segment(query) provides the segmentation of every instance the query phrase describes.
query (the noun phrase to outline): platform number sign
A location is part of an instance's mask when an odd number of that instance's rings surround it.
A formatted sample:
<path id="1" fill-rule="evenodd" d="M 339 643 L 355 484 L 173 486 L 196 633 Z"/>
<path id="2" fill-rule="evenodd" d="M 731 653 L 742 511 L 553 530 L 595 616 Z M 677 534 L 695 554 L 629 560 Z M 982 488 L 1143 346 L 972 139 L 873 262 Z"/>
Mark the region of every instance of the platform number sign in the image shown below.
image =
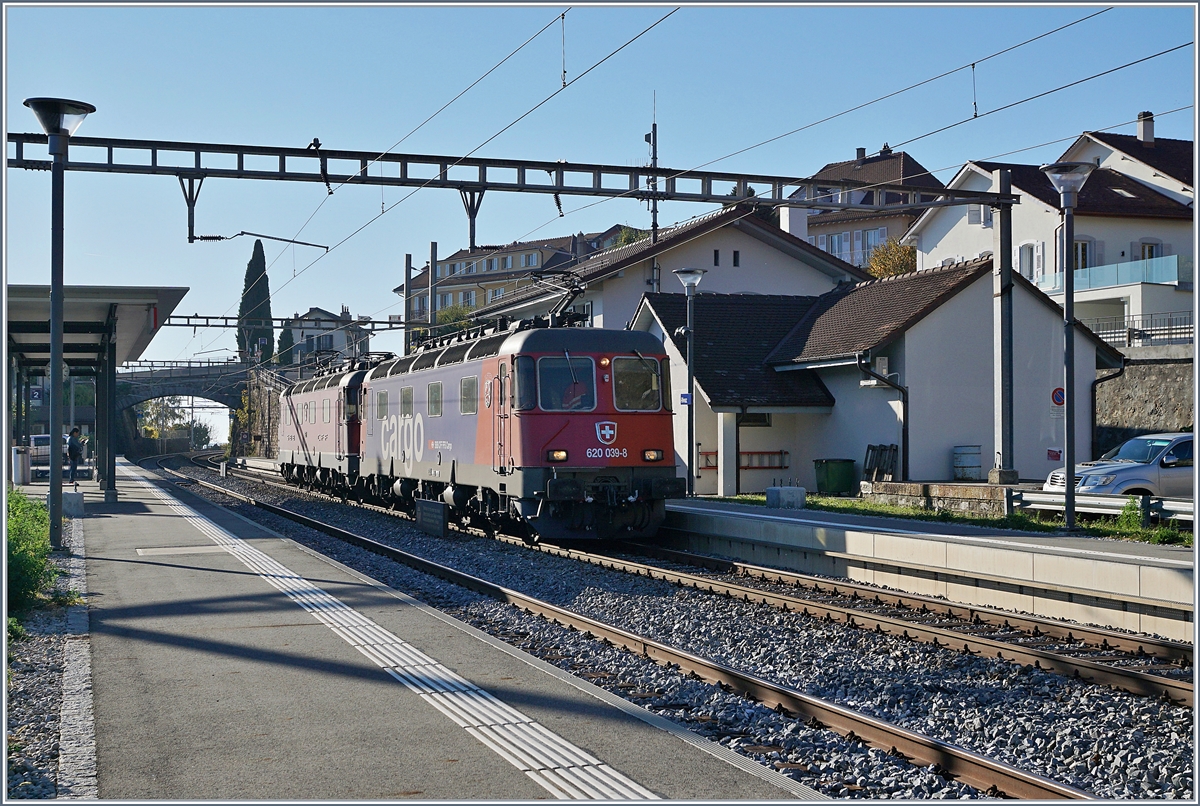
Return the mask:
<path id="1" fill-rule="evenodd" d="M 1065 414 L 1065 390 L 1061 387 L 1057 387 L 1051 391 L 1051 401 L 1050 412 L 1051 418 L 1058 419 L 1064 418 Z"/>

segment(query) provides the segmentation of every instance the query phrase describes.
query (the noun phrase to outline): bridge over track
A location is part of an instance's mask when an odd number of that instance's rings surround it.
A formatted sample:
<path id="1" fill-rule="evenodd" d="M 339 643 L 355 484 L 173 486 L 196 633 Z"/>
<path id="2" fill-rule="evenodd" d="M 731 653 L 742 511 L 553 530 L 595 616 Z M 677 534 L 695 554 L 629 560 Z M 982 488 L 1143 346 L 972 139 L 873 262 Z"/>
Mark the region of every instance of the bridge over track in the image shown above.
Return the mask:
<path id="1" fill-rule="evenodd" d="M 245 389 L 251 364 L 239 361 L 190 361 L 142 361 L 130 362 L 117 375 L 117 392 L 116 409 L 120 411 L 151 399 L 172 396 L 201 397 L 235 409 L 241 404 L 241 392 Z"/>

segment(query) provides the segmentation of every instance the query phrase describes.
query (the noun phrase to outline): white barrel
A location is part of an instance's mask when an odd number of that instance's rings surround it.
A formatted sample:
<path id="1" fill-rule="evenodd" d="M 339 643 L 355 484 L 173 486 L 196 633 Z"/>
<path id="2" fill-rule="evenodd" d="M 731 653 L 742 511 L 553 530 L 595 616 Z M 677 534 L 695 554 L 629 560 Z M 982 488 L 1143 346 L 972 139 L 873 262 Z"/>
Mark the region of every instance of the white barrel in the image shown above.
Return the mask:
<path id="1" fill-rule="evenodd" d="M 983 478 L 981 463 L 981 445 L 969 445 L 967 446 L 954 446 L 953 451 L 953 476 L 955 481 L 979 481 Z"/>

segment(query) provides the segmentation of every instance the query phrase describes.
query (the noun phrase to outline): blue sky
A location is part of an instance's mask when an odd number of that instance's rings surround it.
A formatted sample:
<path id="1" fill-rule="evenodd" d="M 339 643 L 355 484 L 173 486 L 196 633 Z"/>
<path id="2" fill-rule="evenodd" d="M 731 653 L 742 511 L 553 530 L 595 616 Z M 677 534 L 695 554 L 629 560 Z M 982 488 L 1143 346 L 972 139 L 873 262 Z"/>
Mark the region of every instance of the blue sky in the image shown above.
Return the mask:
<path id="1" fill-rule="evenodd" d="M 799 6 L 735 7 L 687 6 L 478 152 L 481 156 L 640 165 L 649 160 L 645 141 L 657 96 L 661 164 L 673 168 L 693 167 L 956 67 L 978 62 L 963 72 L 711 166 L 715 170 L 800 174 L 918 135 L 991 109 L 1192 40 L 1196 23 L 1193 6 L 1118 6 L 1078 25 L 985 62 L 988 55 L 1107 7 L 1103 6 Z M 98 106 L 78 135 L 302 147 L 318 136 L 326 148 L 384 150 L 568 7 L 64 7 L 6 6 L 6 131 L 39 130 L 22 99 L 42 95 L 76 98 Z M 191 286 L 178 312 L 216 315 L 235 311 L 252 240 L 187 245 L 185 204 L 175 178 L 73 173 L 67 174 L 66 281 L 81 284 L 150 284 Z M 902 147 L 946 181 L 960 164 L 1135 119 L 1142 109 L 1156 112 L 1158 137 L 1194 138 L 1195 51 L 1187 48 Z M 321 253 L 266 241 L 276 316 L 315 306 L 384 318 L 400 308 L 390 289 L 400 282 L 406 251 L 422 266 L 435 240 L 442 255 L 467 245 L 467 222 L 457 192 L 423 190 L 291 280 Z M 454 155 L 469 152 L 562 85 L 563 31 L 557 21 L 500 69 L 404 142 L 398 151 Z M 195 211 L 198 234 L 230 234 L 245 230 L 291 238 L 326 196 L 321 185 L 209 179 Z M 565 197 L 566 218 L 558 218 L 550 196 L 495 193 L 485 197 L 478 222 L 480 244 L 602 230 L 616 222 L 648 227 L 646 206 L 621 199 L 569 214 L 594 199 Z M 7 173 L 5 266 L 9 283 L 49 282 L 49 176 L 11 169 Z M 569 81 L 673 8 L 580 6 L 565 13 L 565 63 Z M 407 190 L 355 187 L 336 192 L 298 237 L 309 242 L 336 244 Z M 234 334 L 167 328 L 157 336 L 146 358 L 222 357 Z M 1069 143 L 1062 142 L 1006 158 L 1034 164 L 1054 159 Z M 668 223 L 705 212 L 704 205 L 664 204 L 659 221 Z M 376 349 L 396 349 L 392 337 L 380 337 Z"/>

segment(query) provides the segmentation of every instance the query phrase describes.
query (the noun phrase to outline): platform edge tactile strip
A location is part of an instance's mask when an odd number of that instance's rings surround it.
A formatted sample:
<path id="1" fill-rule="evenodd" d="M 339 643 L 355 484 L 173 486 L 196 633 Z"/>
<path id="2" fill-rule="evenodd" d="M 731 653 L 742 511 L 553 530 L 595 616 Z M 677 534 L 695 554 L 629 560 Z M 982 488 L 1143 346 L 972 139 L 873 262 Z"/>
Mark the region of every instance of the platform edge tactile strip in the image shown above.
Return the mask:
<path id="1" fill-rule="evenodd" d="M 142 477 L 121 466 L 120 470 L 215 542 L 349 644 L 375 662 L 384 647 L 394 651 L 400 648 L 413 662 L 382 667 L 499 756 L 521 770 L 558 799 L 659 799 L 656 795 L 607 765 L 586 762 L 591 756 L 447 668 L 328 593 L 287 569 L 268 555 L 243 541 Z M 356 631 L 335 628 L 329 617 L 336 613 L 354 614 L 363 620 Z M 359 640 L 368 631 L 378 636 L 378 641 Z M 571 756 L 583 761 L 583 765 L 572 766 Z M 527 730 L 534 725 L 541 730 L 527 733 L 517 727 Z M 362 651 L 370 647 L 378 656 Z"/>

